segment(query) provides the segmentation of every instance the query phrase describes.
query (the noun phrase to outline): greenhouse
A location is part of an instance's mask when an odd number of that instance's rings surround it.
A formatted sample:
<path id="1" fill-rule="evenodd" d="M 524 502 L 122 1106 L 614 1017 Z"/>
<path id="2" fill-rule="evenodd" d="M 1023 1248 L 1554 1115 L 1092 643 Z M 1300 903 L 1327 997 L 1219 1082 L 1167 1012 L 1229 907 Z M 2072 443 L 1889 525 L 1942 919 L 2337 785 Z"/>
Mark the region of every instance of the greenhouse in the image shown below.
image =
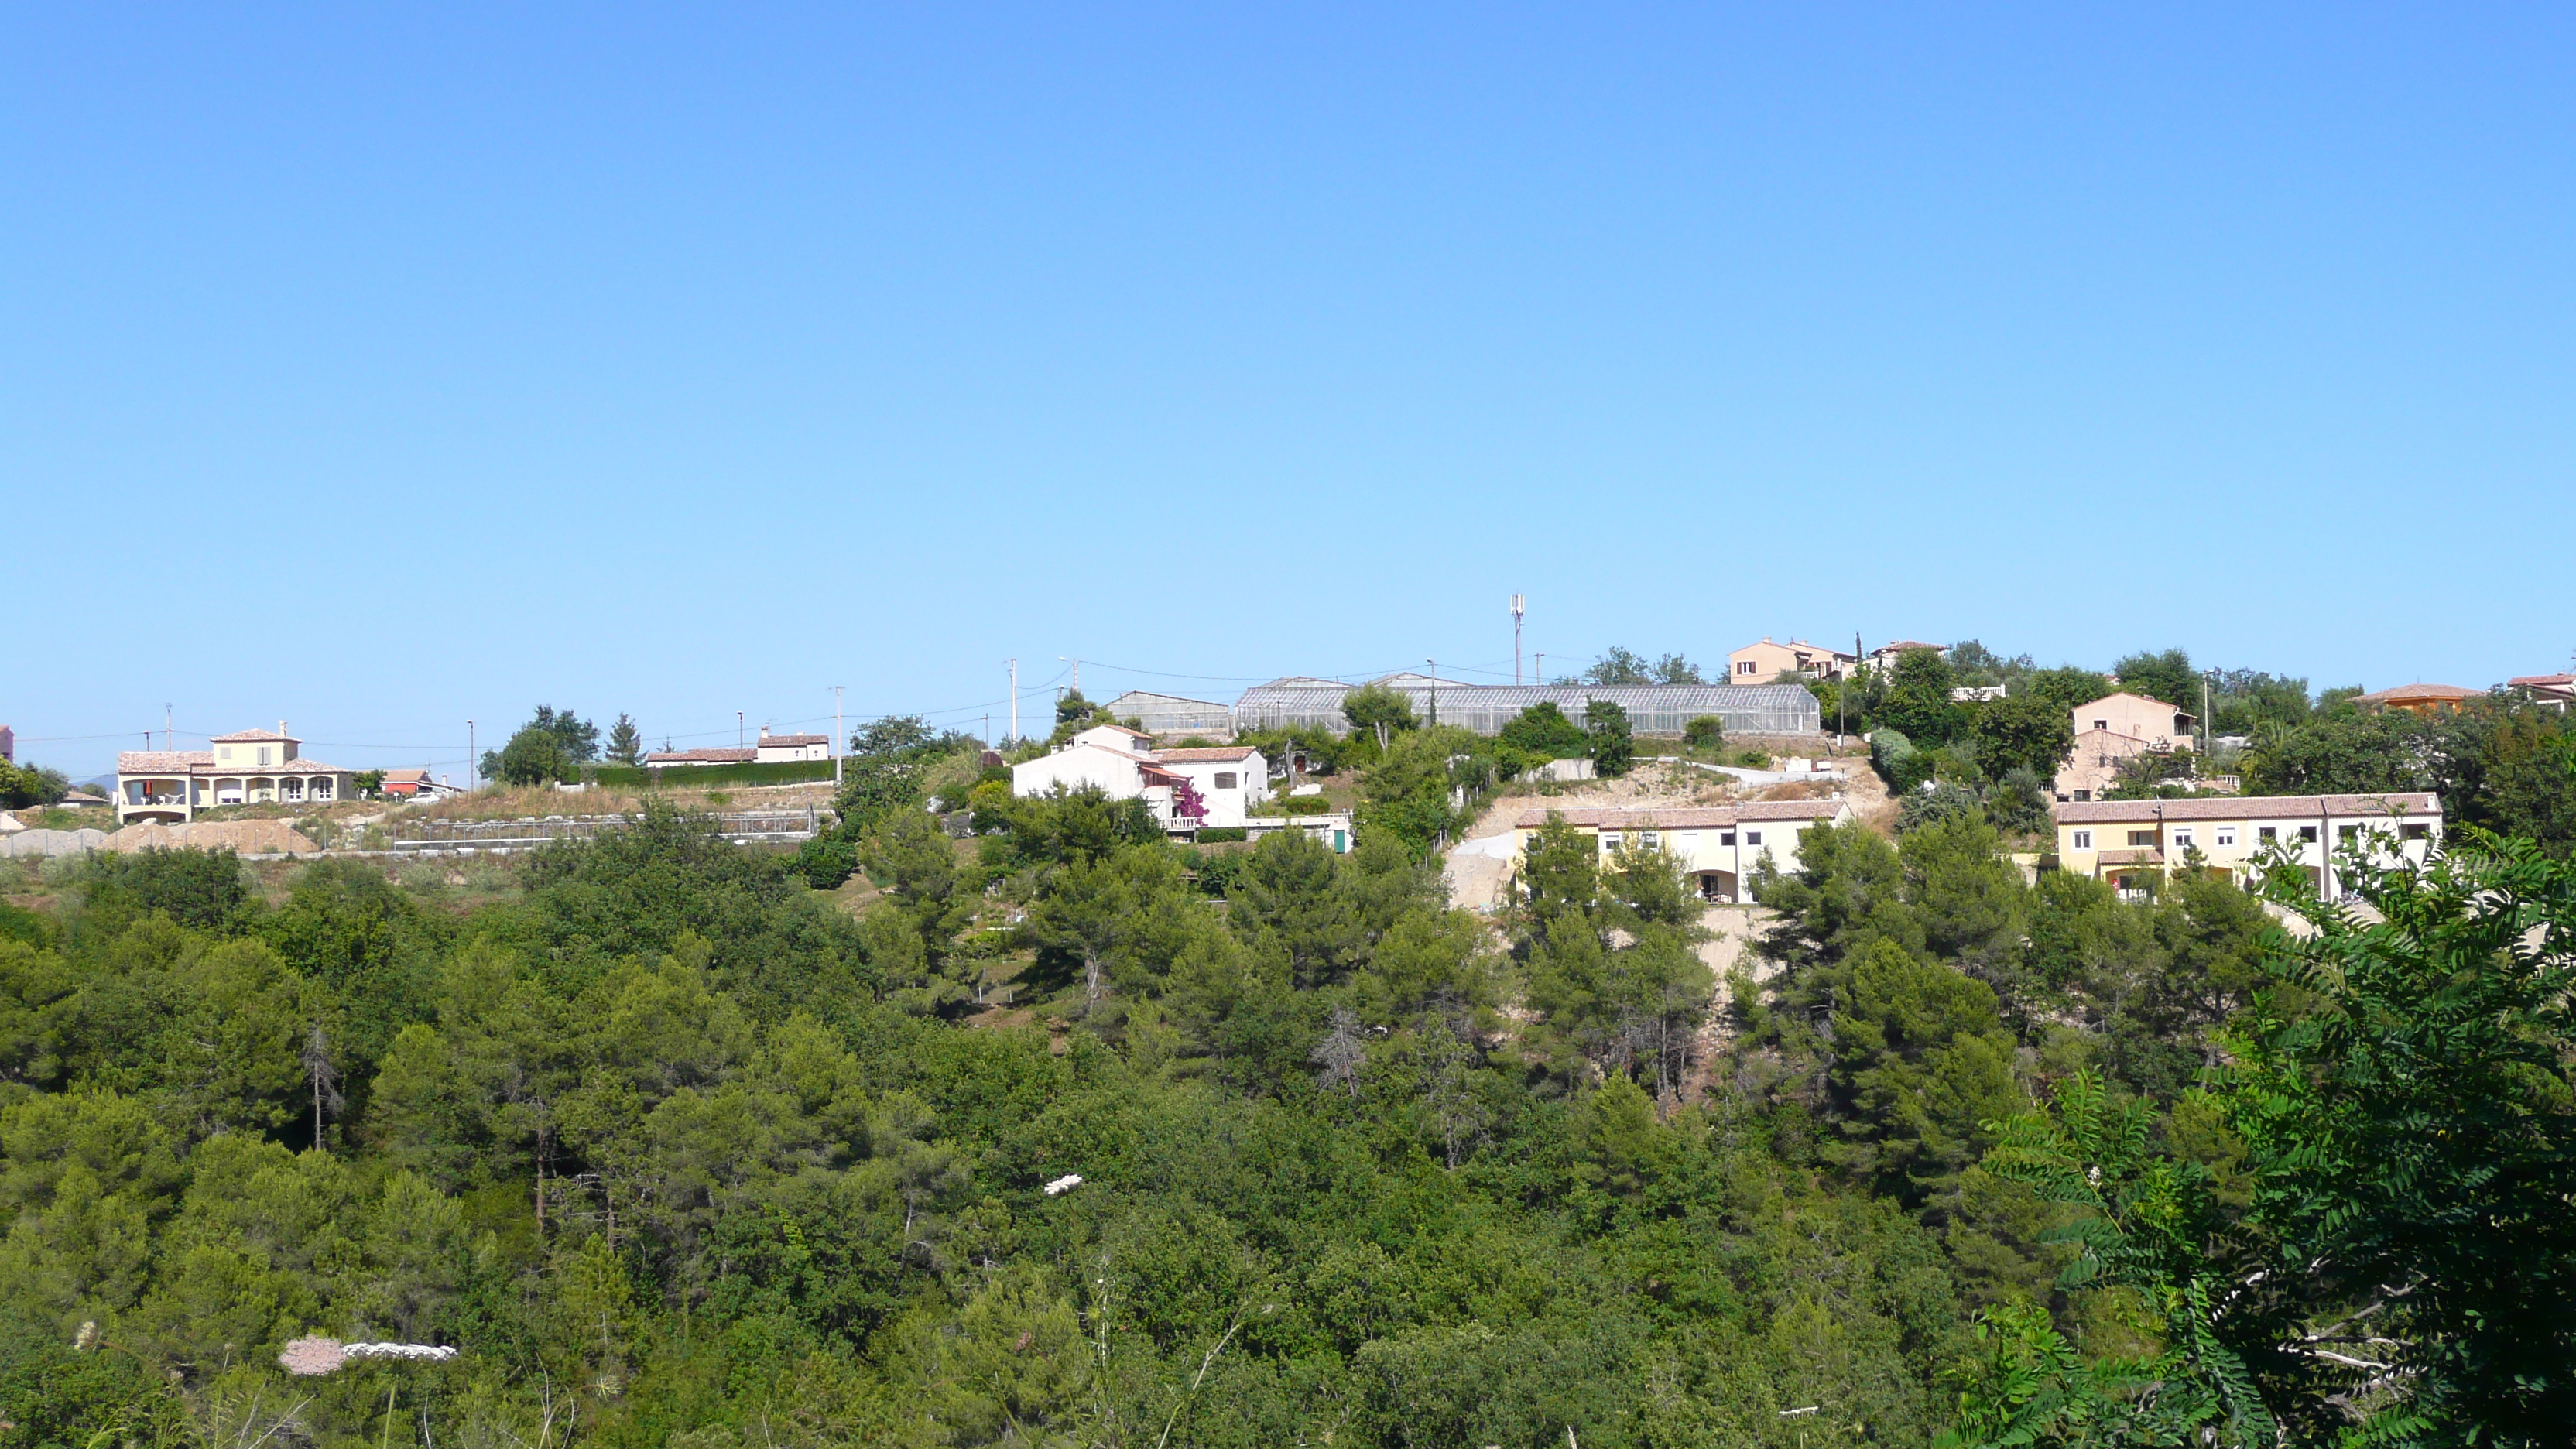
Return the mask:
<path id="1" fill-rule="evenodd" d="M 1633 731 L 1641 735 L 1679 735 L 1694 718 L 1715 716 L 1729 735 L 1813 735 L 1822 729 L 1817 697 L 1803 687 L 1780 685 L 1745 687 L 1695 685 L 1596 686 L 1590 685 L 1499 686 L 1437 681 L 1417 673 L 1401 673 L 1372 681 L 1410 697 L 1415 717 L 1492 735 L 1534 704 L 1552 702 L 1578 723 L 1593 700 L 1615 702 L 1627 711 Z M 1341 708 L 1344 697 L 1358 686 L 1307 677 L 1290 677 L 1247 689 L 1233 708 L 1234 728 L 1241 731 L 1299 727 L 1347 731 Z"/>

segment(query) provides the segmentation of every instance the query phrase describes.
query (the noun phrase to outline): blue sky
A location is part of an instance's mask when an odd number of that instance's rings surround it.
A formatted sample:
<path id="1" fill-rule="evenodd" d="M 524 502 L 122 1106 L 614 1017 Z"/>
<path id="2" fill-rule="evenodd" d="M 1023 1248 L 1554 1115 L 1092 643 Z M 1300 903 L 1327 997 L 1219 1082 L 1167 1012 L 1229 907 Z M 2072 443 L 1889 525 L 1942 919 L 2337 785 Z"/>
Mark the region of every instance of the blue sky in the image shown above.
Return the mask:
<path id="1" fill-rule="evenodd" d="M 1484 6 L 363 9 L 17 7 L 0 20 L 0 455 L 19 620 L 0 705 L 30 757 L 89 774 L 174 708 L 182 738 L 289 718 L 319 756 L 353 766 L 461 762 L 466 718 L 490 741 L 544 700 L 700 745 L 773 722 L 905 709 L 978 730 L 1017 656 L 1030 720 L 1073 655 L 1095 699 L 1131 684 L 1220 697 L 1276 673 L 1510 670 L 1509 594 L 1529 596 L 1528 642 L 1556 672 L 1615 644 L 1713 659 L 1755 635 L 1955 639 L 2093 665 L 2142 646 L 2337 683 L 2465 682 L 2565 667 L 2575 645 L 2570 12 L 2558 7 L 2171 7 L 2119 17 L 2057 8 Z"/>

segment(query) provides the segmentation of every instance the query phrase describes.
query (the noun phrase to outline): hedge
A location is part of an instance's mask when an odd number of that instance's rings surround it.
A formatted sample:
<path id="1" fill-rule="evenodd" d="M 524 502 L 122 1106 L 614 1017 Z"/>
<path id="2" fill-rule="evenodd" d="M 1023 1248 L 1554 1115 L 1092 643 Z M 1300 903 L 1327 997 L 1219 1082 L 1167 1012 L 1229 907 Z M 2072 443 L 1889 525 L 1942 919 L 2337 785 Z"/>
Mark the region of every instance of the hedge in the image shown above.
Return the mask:
<path id="1" fill-rule="evenodd" d="M 1333 813 L 1334 807 L 1327 797 L 1317 796 L 1293 796 L 1276 799 L 1253 809 L 1250 813 L 1266 817 L 1288 816 L 1292 817 Z"/>
<path id="2" fill-rule="evenodd" d="M 1237 842 L 1246 841 L 1248 833 L 1246 827 L 1212 827 L 1199 830 L 1195 835 L 1196 842 L 1202 844 Z"/>
<path id="3" fill-rule="evenodd" d="M 600 784 L 636 788 L 673 785 L 778 784 L 825 781 L 833 777 L 833 762 L 825 760 L 650 768 L 621 766 L 584 767 Z"/>

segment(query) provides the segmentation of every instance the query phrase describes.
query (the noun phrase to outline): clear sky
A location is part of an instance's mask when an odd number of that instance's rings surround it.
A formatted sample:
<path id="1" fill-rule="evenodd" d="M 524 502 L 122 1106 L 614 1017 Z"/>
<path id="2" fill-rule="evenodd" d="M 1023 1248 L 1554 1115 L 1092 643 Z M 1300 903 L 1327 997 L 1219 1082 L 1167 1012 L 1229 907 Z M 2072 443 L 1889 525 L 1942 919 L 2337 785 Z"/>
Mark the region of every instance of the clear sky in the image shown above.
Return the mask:
<path id="1" fill-rule="evenodd" d="M 1032 723 L 1073 655 L 1094 699 L 1134 685 L 1227 699 L 1253 678 L 1418 667 L 1508 679 L 1513 591 L 1552 674 L 1614 644 L 1712 659 L 1757 635 L 1958 640 L 2096 666 L 2138 646 L 2369 687 L 2564 669 L 2576 644 L 2573 12 L 2564 7 L 1325 6 L 956 6 L 12 7 L 0 21 L 0 472 L 15 623 L 0 705 L 28 757 L 88 775 L 174 710 L 181 739 L 288 718 L 318 757 L 353 766 L 462 762 L 466 718 L 490 744 L 543 700 L 695 745 L 774 723 L 903 710 L 979 730 L 1016 655 Z"/>

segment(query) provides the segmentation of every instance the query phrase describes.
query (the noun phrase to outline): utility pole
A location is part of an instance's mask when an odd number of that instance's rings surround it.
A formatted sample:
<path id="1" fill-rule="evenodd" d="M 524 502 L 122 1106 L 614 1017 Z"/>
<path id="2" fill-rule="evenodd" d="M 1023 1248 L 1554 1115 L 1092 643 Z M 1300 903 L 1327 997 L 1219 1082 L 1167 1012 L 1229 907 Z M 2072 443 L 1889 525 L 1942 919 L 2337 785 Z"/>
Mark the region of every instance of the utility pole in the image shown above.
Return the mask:
<path id="1" fill-rule="evenodd" d="M 174 750 L 173 706 L 169 702 L 165 702 L 165 750 Z"/>
<path id="2" fill-rule="evenodd" d="M 832 687 L 835 696 L 835 727 L 832 750 L 835 769 L 834 778 L 836 794 L 842 784 L 843 767 L 842 762 L 845 736 L 844 732 L 842 699 L 845 686 L 836 685 Z"/>
<path id="3" fill-rule="evenodd" d="M 1544 676 L 1543 663 L 1544 656 L 1542 651 L 1534 654 L 1533 683 L 1542 686 L 1546 683 Z"/>
<path id="4" fill-rule="evenodd" d="M 2205 759 L 2211 747 L 2212 729 L 2210 718 L 2211 700 L 2210 674 L 2204 671 L 2201 677 L 2202 691 L 2202 709 L 2200 713 L 2201 754 Z"/>
<path id="5" fill-rule="evenodd" d="M 1068 662 L 1071 666 L 1071 673 L 1070 692 L 1078 697 L 1081 693 L 1079 675 L 1079 658 L 1070 658 L 1066 656 L 1059 656 L 1059 662 Z"/>
<path id="6" fill-rule="evenodd" d="M 467 721 L 469 732 L 468 766 L 469 770 L 469 793 L 473 792 L 476 788 L 475 722 L 471 718 Z"/>
<path id="7" fill-rule="evenodd" d="M 1511 610 L 1514 628 L 1515 666 L 1515 686 L 1522 684 L 1521 669 L 1522 636 L 1523 618 L 1525 611 L 1525 596 L 1516 593 L 1511 596 Z"/>
<path id="8" fill-rule="evenodd" d="M 1428 722 L 1430 726 L 1436 727 L 1438 723 L 1437 712 L 1437 689 L 1436 660 L 1426 657 L 1426 663 L 1430 671 L 1429 718 Z"/>
<path id="9" fill-rule="evenodd" d="M 1009 682 L 1010 738 L 1015 745 L 1018 740 L 1020 731 L 1016 673 L 1016 658 L 1005 661 L 1009 674 Z"/>
<path id="10" fill-rule="evenodd" d="M 744 747 L 747 739 L 745 723 L 745 712 L 738 709 L 737 713 L 738 727 L 738 748 Z"/>

